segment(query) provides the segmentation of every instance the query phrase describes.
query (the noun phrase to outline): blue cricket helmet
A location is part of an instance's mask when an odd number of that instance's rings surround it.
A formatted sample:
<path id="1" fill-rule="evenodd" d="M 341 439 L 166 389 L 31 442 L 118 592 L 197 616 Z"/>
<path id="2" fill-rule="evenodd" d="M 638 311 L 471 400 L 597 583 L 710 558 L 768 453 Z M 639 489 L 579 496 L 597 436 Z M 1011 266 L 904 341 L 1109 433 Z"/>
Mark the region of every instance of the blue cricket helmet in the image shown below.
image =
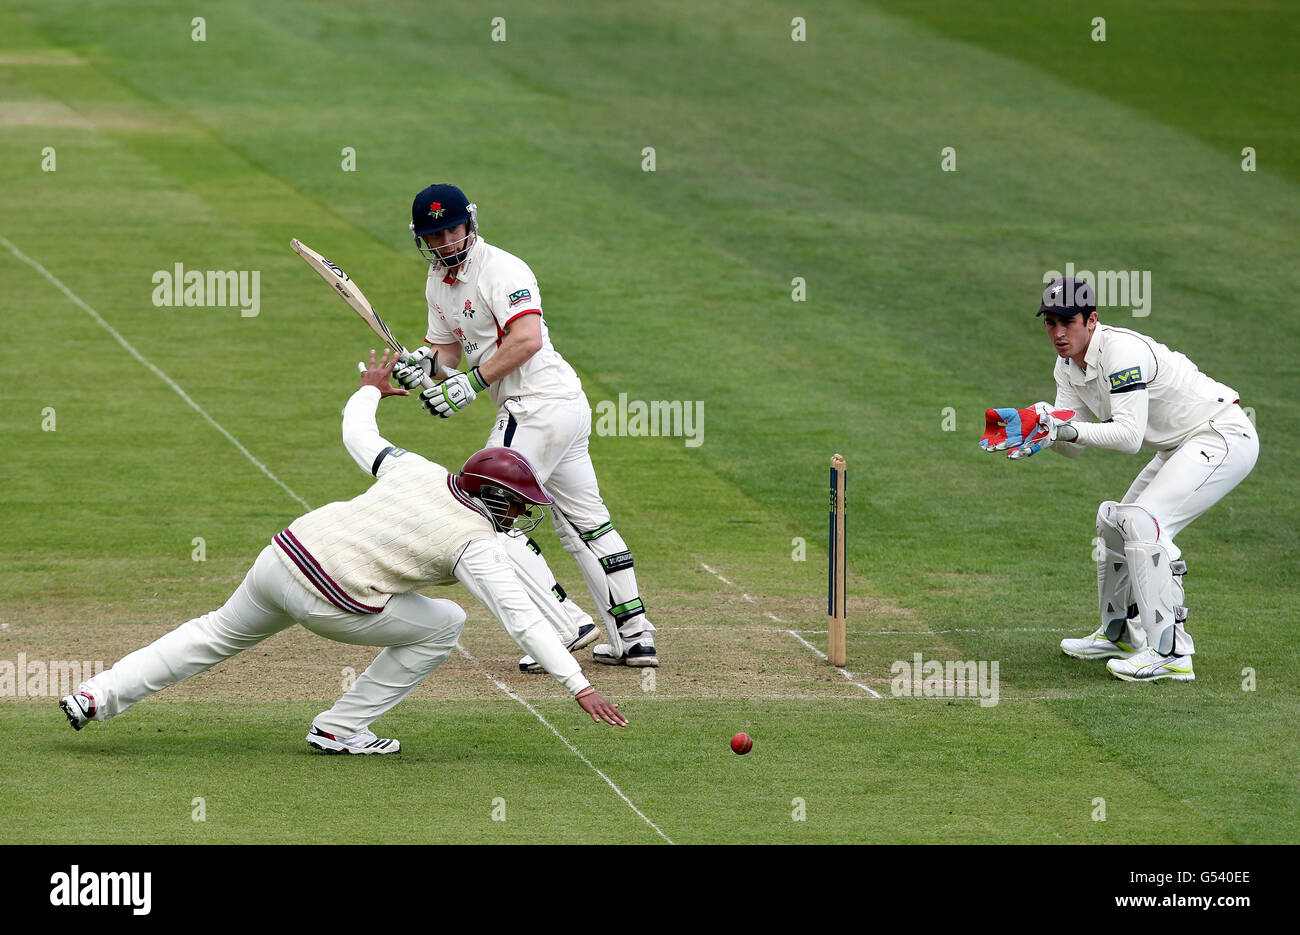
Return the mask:
<path id="1" fill-rule="evenodd" d="M 462 190 L 455 185 L 440 183 L 423 188 L 414 198 L 410 228 L 418 250 L 435 268 L 454 269 L 463 263 L 477 233 L 476 206 L 470 203 Z M 469 225 L 465 237 L 454 246 L 454 252 L 444 257 L 424 242 L 423 236 L 455 227 L 461 224 Z"/>
<path id="2" fill-rule="evenodd" d="M 412 232 L 417 236 L 437 232 L 470 221 L 470 203 L 462 190 L 451 184 L 434 184 L 425 188 L 416 195 L 412 207 Z"/>

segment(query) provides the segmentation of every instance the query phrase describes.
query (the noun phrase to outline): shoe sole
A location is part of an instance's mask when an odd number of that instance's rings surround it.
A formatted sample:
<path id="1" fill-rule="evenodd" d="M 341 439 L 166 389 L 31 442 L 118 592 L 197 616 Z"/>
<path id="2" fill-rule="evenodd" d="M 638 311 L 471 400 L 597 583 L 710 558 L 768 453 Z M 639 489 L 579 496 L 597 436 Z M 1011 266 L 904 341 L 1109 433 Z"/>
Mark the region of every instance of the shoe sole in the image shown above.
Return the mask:
<path id="1" fill-rule="evenodd" d="M 602 634 L 597 626 L 592 625 L 591 630 L 584 636 L 578 637 L 572 645 L 567 648 L 570 653 L 585 648 L 598 640 Z M 545 673 L 544 668 L 537 662 L 519 664 L 519 672 L 528 674 Z"/>
<path id="2" fill-rule="evenodd" d="M 78 731 L 82 729 L 88 721 L 78 712 L 74 710 L 76 704 L 67 699 L 62 699 L 59 703 L 61 709 L 65 714 L 74 730 Z"/>
<path id="3" fill-rule="evenodd" d="M 327 754 L 372 755 L 394 754 L 400 752 L 400 742 L 393 741 L 396 745 L 396 749 L 356 749 L 343 744 L 322 739 L 317 737 L 309 736 L 307 740 L 308 744 L 315 749 Z M 326 746 L 334 742 L 337 746 Z"/>
<path id="4" fill-rule="evenodd" d="M 598 656 L 593 654 L 594 661 L 601 664 L 613 666 L 622 665 L 630 667 L 659 667 L 657 656 L 645 656 L 616 658 L 612 657 Z"/>
<path id="5" fill-rule="evenodd" d="M 1166 680 L 1185 681 L 1194 681 L 1195 677 L 1194 673 L 1172 673 L 1141 677 L 1118 673 L 1108 669 L 1111 674 L 1118 679 L 1128 682 L 1142 683 Z"/>
<path id="6" fill-rule="evenodd" d="M 1093 654 L 1075 652 L 1062 647 L 1061 650 L 1063 654 L 1072 658 L 1083 660 L 1101 660 L 1114 658 L 1123 659 L 1127 659 L 1137 654 L 1138 651 L 1130 652 L 1126 652 L 1106 651 L 1101 653 Z"/>
<path id="7" fill-rule="evenodd" d="M 593 625 L 589 633 L 585 636 L 580 636 L 569 649 L 570 653 L 585 648 L 596 642 L 602 635 L 599 627 Z"/>

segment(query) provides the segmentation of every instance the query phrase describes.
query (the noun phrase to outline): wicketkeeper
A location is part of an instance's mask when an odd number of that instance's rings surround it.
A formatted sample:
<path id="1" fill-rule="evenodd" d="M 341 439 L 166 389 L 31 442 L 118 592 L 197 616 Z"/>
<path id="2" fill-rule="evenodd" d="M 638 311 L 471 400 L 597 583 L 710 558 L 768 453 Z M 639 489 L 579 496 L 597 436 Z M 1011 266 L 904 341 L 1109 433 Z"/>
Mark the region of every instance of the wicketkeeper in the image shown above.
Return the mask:
<path id="1" fill-rule="evenodd" d="M 1137 454 L 1144 445 L 1156 452 L 1119 502 L 1106 500 L 1098 508 L 1096 531 L 1101 543 L 1097 567 L 1100 626 L 1087 637 L 1061 640 L 1061 651 L 1078 659 L 1108 659 L 1107 668 L 1115 676 L 1128 681 L 1193 680 L 1194 642 L 1186 630 L 1183 577 L 1188 571 L 1174 537 L 1240 483 L 1254 467 L 1259 447 L 1255 428 L 1240 407 L 1237 391 L 1206 376 L 1185 356 L 1136 331 L 1099 324 L 1092 289 L 1086 281 L 1066 278 L 1054 281 L 1045 289 L 1039 311 L 1058 357 L 1054 372 L 1057 389 L 1054 407 L 1042 402 L 1027 410 L 990 410 L 988 431 L 981 443 L 987 450 L 1010 450 L 1010 458 L 1028 457 L 1049 446 L 1060 454 L 1076 458 L 1086 446 Z"/>
<path id="2" fill-rule="evenodd" d="M 556 634 L 557 618 L 565 614 L 551 590 L 552 580 L 508 558 L 501 540 L 525 534 L 544 518 L 543 506 L 554 503 L 525 458 L 510 449 L 488 448 L 471 455 L 458 475 L 379 436 L 374 414 L 381 397 L 408 394 L 388 382 L 397 358 L 376 362 L 373 349 L 359 387 L 343 409 L 343 442 L 351 457 L 378 480 L 359 497 L 326 505 L 295 520 L 265 547 L 237 590 L 219 610 L 196 617 L 85 682 L 59 703 L 74 728 L 116 716 L 147 696 L 194 675 L 296 623 L 330 639 L 350 644 L 386 647 L 333 707 L 315 717 L 306 742 L 328 753 L 383 754 L 399 752 L 399 741 L 375 736 L 369 725 L 407 696 L 421 680 L 444 662 L 459 639 L 467 615 L 455 602 L 424 597 L 416 589 L 459 581 L 499 619 L 513 639 L 571 693 L 593 720 L 623 727 L 628 723 L 616 706 L 594 690 Z"/>

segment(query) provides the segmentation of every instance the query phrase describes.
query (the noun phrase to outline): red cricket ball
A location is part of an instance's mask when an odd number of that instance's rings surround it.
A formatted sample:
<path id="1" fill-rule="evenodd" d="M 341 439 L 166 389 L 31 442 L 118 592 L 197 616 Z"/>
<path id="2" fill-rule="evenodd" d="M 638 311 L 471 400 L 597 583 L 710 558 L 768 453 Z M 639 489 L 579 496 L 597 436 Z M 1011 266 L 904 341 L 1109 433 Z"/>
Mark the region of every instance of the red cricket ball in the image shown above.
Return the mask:
<path id="1" fill-rule="evenodd" d="M 753 739 L 747 734 L 742 732 L 734 735 L 731 739 L 731 748 L 736 754 L 741 755 L 747 754 L 753 748 Z"/>

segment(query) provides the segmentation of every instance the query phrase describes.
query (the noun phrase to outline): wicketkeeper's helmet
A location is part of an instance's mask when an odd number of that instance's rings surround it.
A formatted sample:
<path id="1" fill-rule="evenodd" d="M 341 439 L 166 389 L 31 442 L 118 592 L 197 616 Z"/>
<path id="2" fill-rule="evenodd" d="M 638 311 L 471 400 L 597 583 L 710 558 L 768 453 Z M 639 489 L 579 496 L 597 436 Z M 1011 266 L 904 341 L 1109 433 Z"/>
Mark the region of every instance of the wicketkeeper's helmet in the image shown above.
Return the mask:
<path id="1" fill-rule="evenodd" d="M 427 187 L 417 194 L 413 202 L 410 228 L 419 252 L 436 268 L 454 269 L 463 263 L 477 233 L 477 207 L 470 203 L 462 190 L 451 184 L 435 184 Z M 438 232 L 467 222 L 468 227 L 465 237 L 451 245 L 456 250 L 448 257 L 441 256 L 422 239 L 424 235 Z"/>
<path id="2" fill-rule="evenodd" d="M 555 503 L 539 481 L 532 465 L 522 454 L 510 448 L 493 447 L 479 450 L 467 460 L 455 482 L 462 492 L 483 502 L 500 530 L 512 535 L 531 531 L 546 515 L 539 507 Z"/>

